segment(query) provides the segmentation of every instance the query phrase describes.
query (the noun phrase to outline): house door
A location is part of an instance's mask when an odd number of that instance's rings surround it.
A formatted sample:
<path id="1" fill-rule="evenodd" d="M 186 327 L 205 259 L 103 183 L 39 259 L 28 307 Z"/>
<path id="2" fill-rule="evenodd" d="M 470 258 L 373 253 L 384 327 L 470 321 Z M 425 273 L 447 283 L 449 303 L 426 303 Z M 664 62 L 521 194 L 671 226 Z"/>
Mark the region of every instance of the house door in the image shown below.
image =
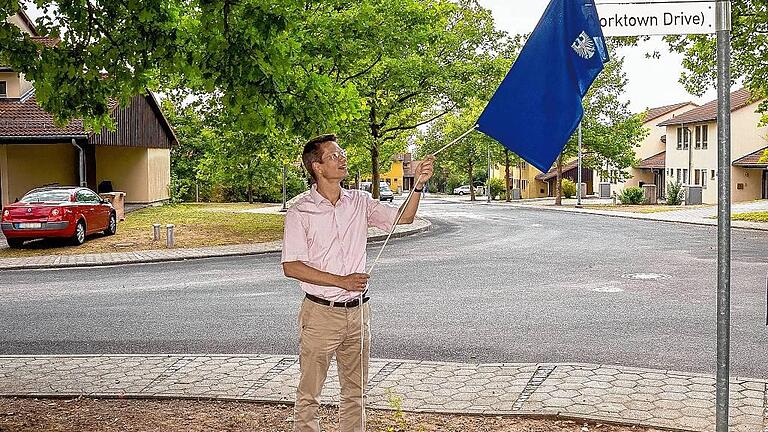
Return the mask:
<path id="1" fill-rule="evenodd" d="M 666 196 L 665 191 L 665 170 L 654 170 L 654 183 L 657 188 L 657 198 L 663 198 Z"/>
<path id="2" fill-rule="evenodd" d="M 762 177 L 763 175 L 762 188 L 762 199 L 768 199 L 768 169 L 764 170 L 763 169 Z"/>

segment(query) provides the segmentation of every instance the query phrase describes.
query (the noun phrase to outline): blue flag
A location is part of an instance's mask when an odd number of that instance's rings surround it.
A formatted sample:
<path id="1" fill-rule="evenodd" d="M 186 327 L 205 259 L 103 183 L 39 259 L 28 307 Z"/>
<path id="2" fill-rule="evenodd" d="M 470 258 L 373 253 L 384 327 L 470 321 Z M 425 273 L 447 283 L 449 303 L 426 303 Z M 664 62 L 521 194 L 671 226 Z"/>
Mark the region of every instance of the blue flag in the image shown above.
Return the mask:
<path id="1" fill-rule="evenodd" d="M 490 136 L 543 172 L 548 171 L 577 127 L 583 115 L 581 101 L 590 86 L 608 60 L 604 39 L 593 0 L 551 0 L 544 14 L 522 50 L 518 58 L 477 121 L 478 130 Z"/>

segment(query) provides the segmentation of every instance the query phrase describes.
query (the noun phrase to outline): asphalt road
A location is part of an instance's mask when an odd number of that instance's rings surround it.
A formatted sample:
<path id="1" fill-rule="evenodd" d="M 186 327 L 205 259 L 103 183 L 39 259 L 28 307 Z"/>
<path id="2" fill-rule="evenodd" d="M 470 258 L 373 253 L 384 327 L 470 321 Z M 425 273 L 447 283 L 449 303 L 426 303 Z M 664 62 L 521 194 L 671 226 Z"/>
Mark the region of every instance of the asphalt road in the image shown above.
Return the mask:
<path id="1" fill-rule="evenodd" d="M 428 201 L 422 205 L 422 214 L 434 222 L 431 232 L 390 242 L 372 277 L 374 357 L 473 362 L 584 362 L 714 373 L 716 365 L 716 228 L 529 209 Z M 297 350 L 296 317 L 301 295 L 297 283 L 282 276 L 277 253 L 262 256 L 82 269 L 0 272 L 0 354 L 109 353 L 242 353 L 295 354 Z M 766 279 L 768 275 L 768 233 L 734 230 L 732 270 L 732 375 L 768 378 L 768 328 L 766 324 Z M 368 246 L 371 260 L 381 243 Z"/>

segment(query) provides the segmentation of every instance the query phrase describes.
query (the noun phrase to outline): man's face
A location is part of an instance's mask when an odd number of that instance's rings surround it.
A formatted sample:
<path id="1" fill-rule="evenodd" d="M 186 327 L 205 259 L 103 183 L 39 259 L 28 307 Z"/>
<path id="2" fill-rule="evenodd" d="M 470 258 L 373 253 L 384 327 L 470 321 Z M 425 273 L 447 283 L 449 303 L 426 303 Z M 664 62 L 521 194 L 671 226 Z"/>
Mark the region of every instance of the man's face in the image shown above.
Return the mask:
<path id="1" fill-rule="evenodd" d="M 336 142 L 324 142 L 320 147 L 322 155 L 320 162 L 315 162 L 315 171 L 317 175 L 330 180 L 340 180 L 344 178 L 348 175 L 346 152 L 338 146 Z"/>

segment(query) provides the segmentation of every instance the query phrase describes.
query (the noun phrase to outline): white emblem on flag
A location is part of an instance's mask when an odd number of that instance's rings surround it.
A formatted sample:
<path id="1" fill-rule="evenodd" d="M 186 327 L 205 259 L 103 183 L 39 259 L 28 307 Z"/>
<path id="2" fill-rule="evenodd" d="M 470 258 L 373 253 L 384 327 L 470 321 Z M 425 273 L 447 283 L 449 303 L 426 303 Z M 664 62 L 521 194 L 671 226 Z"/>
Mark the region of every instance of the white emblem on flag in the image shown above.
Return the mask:
<path id="1" fill-rule="evenodd" d="M 577 54 L 581 57 L 585 59 L 589 59 L 593 57 L 595 53 L 595 44 L 583 30 L 574 42 L 573 41 L 572 47 Z"/>

